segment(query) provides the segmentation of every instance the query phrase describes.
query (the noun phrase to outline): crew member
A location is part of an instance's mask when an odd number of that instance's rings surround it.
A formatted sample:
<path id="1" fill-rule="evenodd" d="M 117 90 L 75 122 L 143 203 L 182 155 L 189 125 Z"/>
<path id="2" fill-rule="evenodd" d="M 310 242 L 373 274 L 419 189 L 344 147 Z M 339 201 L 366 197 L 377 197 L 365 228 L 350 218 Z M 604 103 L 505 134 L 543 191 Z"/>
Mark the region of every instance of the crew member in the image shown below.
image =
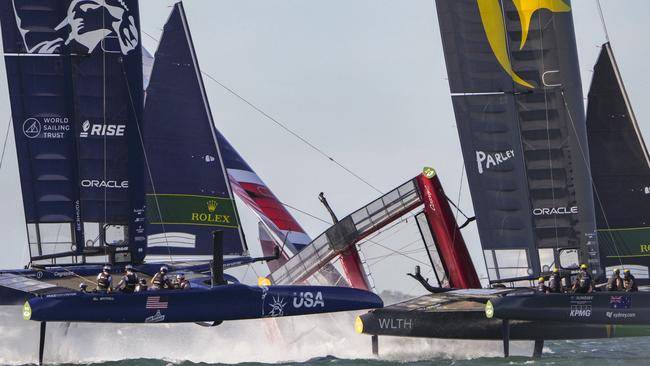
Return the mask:
<path id="1" fill-rule="evenodd" d="M 591 284 L 592 286 L 592 280 L 591 276 L 588 271 L 588 266 L 585 264 L 581 264 L 580 268 L 580 272 L 576 278 L 572 288 L 574 293 L 588 293 L 592 291 Z"/>
<path id="2" fill-rule="evenodd" d="M 624 272 L 624 277 L 623 281 L 624 289 L 625 292 L 636 292 L 638 291 L 638 287 L 636 283 L 635 278 L 631 273 L 629 269 L 625 269 Z"/>
<path id="3" fill-rule="evenodd" d="M 143 278 L 142 277 L 139 281 L 139 284 L 136 286 L 135 291 L 138 292 L 146 292 L 148 289 L 147 283 L 145 279 Z"/>
<path id="4" fill-rule="evenodd" d="M 132 265 L 125 265 L 125 274 L 122 278 L 117 287 L 121 292 L 128 293 L 133 293 L 138 283 L 138 277 L 134 271 Z"/>
<path id="5" fill-rule="evenodd" d="M 97 285 L 96 289 L 100 292 L 112 292 L 112 277 L 110 273 L 111 269 L 110 265 L 105 265 L 101 273 L 97 277 Z"/>
<path id="6" fill-rule="evenodd" d="M 538 281 L 538 285 L 537 290 L 542 293 L 547 293 L 549 292 L 549 288 L 545 285 L 545 281 L 544 277 L 539 277 Z"/>
<path id="7" fill-rule="evenodd" d="M 612 275 L 609 279 L 606 287 L 607 291 L 622 291 L 624 290 L 624 286 L 623 281 L 620 276 L 620 270 L 617 268 L 615 268 Z"/>
<path id="8" fill-rule="evenodd" d="M 167 266 L 162 266 L 158 272 L 152 277 L 151 284 L 151 290 L 157 290 L 169 288 L 171 284 L 167 276 L 168 269 Z"/>
<path id="9" fill-rule="evenodd" d="M 174 288 L 184 290 L 184 289 L 188 289 L 191 287 L 190 282 L 186 279 L 184 273 L 180 273 L 176 276 L 176 280 L 174 284 Z"/>
<path id="10" fill-rule="evenodd" d="M 562 293 L 563 291 L 560 273 L 558 268 L 554 268 L 551 275 L 549 279 L 548 293 Z"/>
<path id="11" fill-rule="evenodd" d="M 86 293 L 88 293 L 87 286 L 87 284 L 83 282 L 82 281 L 79 285 L 79 292 Z"/>

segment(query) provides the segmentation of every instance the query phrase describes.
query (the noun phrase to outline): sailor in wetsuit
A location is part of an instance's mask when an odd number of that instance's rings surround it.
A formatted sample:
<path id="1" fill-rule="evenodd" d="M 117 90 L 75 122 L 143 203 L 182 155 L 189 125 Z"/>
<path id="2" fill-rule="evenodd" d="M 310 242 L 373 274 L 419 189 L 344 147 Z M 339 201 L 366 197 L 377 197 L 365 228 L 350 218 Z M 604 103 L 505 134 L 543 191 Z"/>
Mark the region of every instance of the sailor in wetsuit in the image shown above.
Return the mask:
<path id="1" fill-rule="evenodd" d="M 538 282 L 538 286 L 537 288 L 538 292 L 543 293 L 547 293 L 549 292 L 549 288 L 545 285 L 545 281 L 544 277 L 539 277 Z"/>
<path id="2" fill-rule="evenodd" d="M 142 277 L 139 281 L 139 284 L 136 286 L 135 291 L 136 292 L 146 292 L 148 289 L 147 283 L 145 279 L 143 278 Z"/>
<path id="3" fill-rule="evenodd" d="M 134 271 L 132 265 L 125 265 L 125 274 L 122 278 L 117 287 L 121 292 L 128 293 L 133 293 L 138 283 L 138 277 Z"/>
<path id="4" fill-rule="evenodd" d="M 551 293 L 562 293 L 563 291 L 561 277 L 558 268 L 554 268 L 551 275 L 549 279 L 548 291 L 546 292 Z"/>
<path id="5" fill-rule="evenodd" d="M 183 273 L 179 273 L 176 278 L 176 280 L 174 283 L 174 288 L 177 289 L 182 289 L 180 290 L 188 289 L 191 287 L 190 282 L 186 279 L 184 274 Z"/>
<path id="6" fill-rule="evenodd" d="M 105 265 L 101 273 L 97 277 L 97 283 L 96 290 L 100 292 L 112 292 L 112 278 L 110 274 L 111 268 L 109 265 Z"/>
<path id="7" fill-rule="evenodd" d="M 152 277 L 151 284 L 151 290 L 157 290 L 169 288 L 171 284 L 167 276 L 168 269 L 167 266 L 162 266 L 158 272 Z"/>
<path id="8" fill-rule="evenodd" d="M 617 268 L 615 268 L 612 275 L 608 280 L 607 286 L 606 287 L 607 291 L 623 291 L 624 289 L 623 281 L 620 276 L 620 270 Z"/>
<path id="9" fill-rule="evenodd" d="M 624 280 L 623 278 L 624 290 L 626 292 L 636 292 L 638 291 L 638 287 L 636 283 L 635 278 L 631 273 L 629 269 L 625 269 L 624 272 Z"/>
<path id="10" fill-rule="evenodd" d="M 592 283 L 591 276 L 588 271 L 588 266 L 585 264 L 580 264 L 580 272 L 577 276 L 572 288 L 574 293 L 588 293 L 592 291 L 591 287 Z"/>

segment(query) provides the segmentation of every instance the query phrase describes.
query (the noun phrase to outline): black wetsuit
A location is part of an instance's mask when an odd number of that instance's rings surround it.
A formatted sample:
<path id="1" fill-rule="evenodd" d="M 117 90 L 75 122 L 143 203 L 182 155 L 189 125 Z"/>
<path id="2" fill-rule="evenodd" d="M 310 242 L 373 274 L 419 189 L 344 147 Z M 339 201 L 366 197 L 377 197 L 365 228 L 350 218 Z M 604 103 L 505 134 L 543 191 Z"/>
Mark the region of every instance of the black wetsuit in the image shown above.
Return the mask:
<path id="1" fill-rule="evenodd" d="M 561 278 L 559 274 L 554 273 L 550 276 L 549 281 L 548 291 L 551 293 L 562 293 L 562 287 Z"/>
<path id="2" fill-rule="evenodd" d="M 578 274 L 574 287 L 575 293 L 587 293 L 591 291 L 591 281 L 592 283 L 591 275 L 586 271 L 582 271 Z"/>
<path id="3" fill-rule="evenodd" d="M 629 274 L 624 277 L 623 283 L 624 281 L 624 291 L 629 292 L 636 292 L 638 291 L 638 287 L 636 283 L 635 278 L 632 274 Z"/>
<path id="4" fill-rule="evenodd" d="M 607 291 L 624 291 L 624 287 L 623 282 L 620 276 L 621 275 L 616 274 L 609 278 L 609 279 L 606 287 Z"/>

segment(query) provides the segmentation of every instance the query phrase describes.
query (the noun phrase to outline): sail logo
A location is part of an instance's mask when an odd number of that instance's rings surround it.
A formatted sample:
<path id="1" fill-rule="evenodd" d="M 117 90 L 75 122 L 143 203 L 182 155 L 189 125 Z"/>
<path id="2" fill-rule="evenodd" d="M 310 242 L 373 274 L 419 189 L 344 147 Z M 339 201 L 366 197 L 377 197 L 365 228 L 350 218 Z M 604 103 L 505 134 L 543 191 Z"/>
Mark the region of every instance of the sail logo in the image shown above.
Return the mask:
<path id="1" fill-rule="evenodd" d="M 488 170 L 494 167 L 498 166 L 507 161 L 511 159 L 515 156 L 514 150 L 506 150 L 508 151 L 493 153 L 487 153 L 483 151 L 476 151 L 476 157 L 478 168 L 479 174 L 483 174 L 485 170 Z"/>
<path id="2" fill-rule="evenodd" d="M 284 298 L 274 296 L 273 299 L 272 297 L 273 302 L 269 304 L 271 308 L 271 309 L 267 315 L 271 317 L 279 317 L 284 315 L 284 309 L 287 304 L 284 299 Z"/>
<path id="3" fill-rule="evenodd" d="M 492 51 L 503 70 L 511 77 L 513 81 L 521 86 L 532 89 L 535 87 L 522 78 L 513 70 L 506 37 L 507 33 L 505 26 L 506 22 L 503 15 L 503 11 L 501 7 L 501 0 L 477 0 L 480 15 L 485 33 Z M 572 8 L 562 0 L 511 0 L 513 3 L 518 13 L 521 25 L 521 38 L 519 49 L 523 49 L 527 40 L 532 17 L 538 10 L 545 9 L 555 13 L 570 12 Z"/>
<path id="4" fill-rule="evenodd" d="M 294 308 L 300 308 L 304 307 L 307 308 L 324 307 L 324 300 L 321 292 L 319 291 L 314 294 L 313 292 L 306 292 L 294 293 L 293 304 Z"/>
<path id="5" fill-rule="evenodd" d="M 74 0 L 70 1 L 64 18 L 55 23 L 43 24 L 43 17 L 35 17 L 33 10 L 29 7 L 24 6 L 17 0 L 12 0 L 16 23 L 23 40 L 26 51 L 31 54 L 52 54 L 61 52 L 64 46 L 81 46 L 88 54 L 92 53 L 101 45 L 101 49 L 106 52 L 126 54 L 137 48 L 139 41 L 139 33 L 133 13 L 127 5 L 127 0 Z"/>
<path id="6" fill-rule="evenodd" d="M 122 189 L 129 189 L 129 183 L 127 180 L 123 181 L 109 180 L 103 180 L 85 179 L 81 181 L 81 186 L 85 188 L 99 188 Z"/>
<path id="7" fill-rule="evenodd" d="M 403 318 L 378 318 L 380 329 L 413 329 L 413 319 Z"/>
<path id="8" fill-rule="evenodd" d="M 79 136 L 82 138 L 86 138 L 90 136 L 117 137 L 122 137 L 125 135 L 126 125 L 110 124 L 93 124 L 87 119 L 82 125 L 82 131 Z"/>
<path id="9" fill-rule="evenodd" d="M 538 216 L 562 215 L 578 214 L 578 208 L 576 205 L 571 207 L 567 207 L 547 208 L 537 208 L 533 209 L 533 215 Z"/>
<path id="10" fill-rule="evenodd" d="M 569 316 L 572 317 L 590 317 L 592 313 L 592 306 L 590 305 L 571 305 L 570 313 Z"/>
<path id="11" fill-rule="evenodd" d="M 27 119 L 23 122 L 22 129 L 24 134 L 27 138 L 32 139 L 40 138 L 41 139 L 63 139 L 70 130 L 69 119 L 64 117 L 45 117 L 40 119 L 32 117 Z"/>
<path id="12" fill-rule="evenodd" d="M 202 212 L 204 213 L 196 212 L 191 212 L 191 221 L 197 223 L 207 223 L 230 224 L 231 222 L 231 216 L 223 214 L 217 214 L 215 213 L 218 207 L 218 204 L 216 200 L 209 200 L 206 204 L 208 212 Z"/>

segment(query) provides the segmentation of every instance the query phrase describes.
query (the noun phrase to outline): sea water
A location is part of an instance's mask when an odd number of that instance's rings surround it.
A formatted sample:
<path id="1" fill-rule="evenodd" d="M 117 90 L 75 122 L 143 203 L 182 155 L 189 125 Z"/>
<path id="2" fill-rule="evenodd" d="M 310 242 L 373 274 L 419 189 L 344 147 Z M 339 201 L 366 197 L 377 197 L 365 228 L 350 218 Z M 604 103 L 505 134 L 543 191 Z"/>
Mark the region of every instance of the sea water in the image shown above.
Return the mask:
<path id="1" fill-rule="evenodd" d="M 192 324 L 166 325 L 137 325 L 49 323 L 46 341 L 45 363 L 67 365 L 93 364 L 98 365 L 137 365 L 148 366 L 240 364 L 250 366 L 271 364 L 280 365 L 336 366 L 443 365 L 639 365 L 650 365 L 650 359 L 645 352 L 650 338 L 573 341 L 547 341 L 542 359 L 534 360 L 529 357 L 532 353 L 532 342 L 512 342 L 511 351 L 515 356 L 506 359 L 502 358 L 502 344 L 498 341 L 471 341 L 416 339 L 380 337 L 380 356 L 372 356 L 369 336 L 356 334 L 353 329 L 354 313 L 229 322 L 216 327 L 207 328 Z M 20 307 L 0 307 L 0 365 L 20 365 L 33 364 L 37 362 L 39 329 L 38 322 L 22 321 Z"/>

